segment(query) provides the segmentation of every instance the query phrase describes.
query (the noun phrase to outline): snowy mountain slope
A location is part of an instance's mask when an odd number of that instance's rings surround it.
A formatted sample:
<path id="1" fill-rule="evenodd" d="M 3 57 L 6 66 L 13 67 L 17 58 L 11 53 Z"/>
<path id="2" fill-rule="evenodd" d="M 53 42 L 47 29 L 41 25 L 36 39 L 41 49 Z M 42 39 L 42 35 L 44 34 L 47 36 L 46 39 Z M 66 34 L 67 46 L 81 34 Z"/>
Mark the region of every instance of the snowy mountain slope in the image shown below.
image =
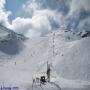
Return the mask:
<path id="1" fill-rule="evenodd" d="M 90 37 L 87 38 L 86 38 L 79 40 L 73 41 L 71 44 L 71 42 L 66 44 L 65 46 L 59 46 L 57 44 L 56 48 L 58 46 L 58 49 L 61 51 L 57 51 L 61 53 L 58 55 L 57 56 L 55 59 L 56 64 L 55 67 L 60 76 L 66 78 L 71 79 L 75 79 L 86 80 L 90 81 L 90 70 L 89 72 L 90 66 L 90 59 L 89 61 L 90 57 L 90 46 L 89 48 L 90 42 Z"/>
<path id="2" fill-rule="evenodd" d="M 0 52 L 6 54 L 10 55 L 14 55 L 18 53 L 20 48 L 22 48 L 22 46 L 21 42 L 25 40 L 25 37 L 22 35 L 16 33 L 11 30 L 7 29 L 7 28 L 1 25 L 0 26 Z"/>
<path id="3" fill-rule="evenodd" d="M 52 63 L 52 70 L 51 74 L 53 75 L 52 80 L 53 81 L 55 81 L 62 89 L 63 90 L 89 90 L 90 88 L 90 49 L 89 44 L 90 46 L 90 38 L 89 36 L 83 37 L 78 33 L 74 33 L 70 31 L 62 30 L 58 31 L 55 31 L 50 33 L 44 37 L 40 37 L 28 39 L 26 42 L 23 42 L 24 44 L 23 50 L 14 57 L 12 57 L 10 61 L 2 63 L 0 66 L 0 73 L 1 71 L 0 78 L 0 84 L 4 83 L 5 84 L 20 85 L 20 87 L 22 87 L 26 90 L 27 88 L 31 89 L 32 79 L 33 75 L 42 74 L 46 72 L 46 62 L 48 61 Z M 55 86 L 51 85 L 47 85 L 42 87 L 46 90 L 57 90 L 57 88 Z M 39 87 L 34 90 L 41 90 Z M 21 46 L 23 44 L 19 42 L 20 48 Z M 1 56 L 0 59 L 2 62 Z M 53 88 L 53 89 L 51 88 L 52 86 Z M 53 47 L 54 45 L 54 49 Z"/>

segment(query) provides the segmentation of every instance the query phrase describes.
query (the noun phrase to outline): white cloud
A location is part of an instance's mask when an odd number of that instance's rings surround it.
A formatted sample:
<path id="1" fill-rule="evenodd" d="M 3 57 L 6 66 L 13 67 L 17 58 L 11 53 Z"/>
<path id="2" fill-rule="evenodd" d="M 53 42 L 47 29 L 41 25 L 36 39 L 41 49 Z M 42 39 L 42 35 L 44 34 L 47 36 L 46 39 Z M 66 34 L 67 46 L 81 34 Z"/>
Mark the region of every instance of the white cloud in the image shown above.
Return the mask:
<path id="1" fill-rule="evenodd" d="M 21 7 L 24 9 L 25 13 L 32 15 L 32 18 L 20 18 L 20 17 L 15 19 L 14 21 L 13 19 L 12 26 L 12 30 L 13 28 L 16 32 L 23 33 L 27 36 L 31 35 L 30 36 L 30 37 L 33 36 L 45 35 L 47 33 L 52 30 L 54 29 L 51 27 L 55 27 L 54 24 L 52 24 L 50 18 L 52 18 L 53 23 L 57 23 L 57 22 L 60 23 L 61 22 L 61 18 L 63 17 L 62 13 L 60 16 L 59 12 L 46 9 L 43 9 L 43 10 L 39 8 L 37 4 L 36 5 L 35 1 L 31 3 L 31 0 L 29 3 L 29 1 Z"/>
<path id="2" fill-rule="evenodd" d="M 28 31 L 32 26 L 31 19 L 27 18 L 28 19 L 18 17 L 14 20 L 13 20 L 11 29 L 12 28 L 14 30 L 16 31 L 14 32 L 23 33 L 27 33 Z"/>
<path id="3" fill-rule="evenodd" d="M 41 35 L 43 35 L 50 31 L 51 29 L 51 27 L 47 17 L 45 16 L 37 15 L 33 17 L 32 20 L 34 30 L 38 31 L 36 32 L 41 32 Z"/>
<path id="4" fill-rule="evenodd" d="M 12 28 L 13 30 L 14 28 L 15 32 L 22 33 L 27 36 L 30 37 L 34 36 L 38 36 L 43 35 L 50 31 L 51 29 L 49 22 L 46 16 L 34 15 L 36 16 L 32 16 L 34 17 L 30 19 L 31 18 L 21 18 L 19 17 L 14 20 L 13 20 L 12 24 Z"/>
<path id="5" fill-rule="evenodd" d="M 90 9 L 89 4 L 90 6 L 90 0 L 82 0 L 84 1 L 80 0 L 72 0 L 71 5 L 70 3 L 70 8 L 69 12 L 65 18 L 65 23 L 68 19 L 67 25 L 69 26 L 70 24 L 70 28 L 72 26 L 75 28 L 73 29 L 78 29 L 79 32 L 79 28 L 81 30 L 85 25 L 86 24 L 82 22 L 88 22 L 88 19 L 86 18 L 90 18 Z M 74 27 L 73 25 L 74 22 Z M 83 23 L 83 24 L 82 25 L 82 23 Z"/>
<path id="6" fill-rule="evenodd" d="M 35 1 L 30 1 L 32 0 L 28 1 L 24 4 L 22 6 L 23 11 L 26 13 L 27 13 L 32 16 L 36 9 L 37 8 L 37 4 L 35 3 L 33 2 Z"/>
<path id="7" fill-rule="evenodd" d="M 87 18 L 81 22 L 79 23 L 78 28 L 80 31 L 85 30 L 90 31 L 90 17 L 88 18 Z"/>
<path id="8" fill-rule="evenodd" d="M 5 8 L 5 2 L 6 4 L 5 0 L 0 0 L 0 24 L 1 24 L 7 27 L 10 27 L 9 21 L 8 20 L 8 16 L 12 13 L 10 11 L 6 11 Z"/>
<path id="9" fill-rule="evenodd" d="M 23 33 L 28 36 L 35 36 L 44 35 L 44 34 L 49 32 L 51 30 L 55 29 L 59 29 L 61 25 L 63 25 L 67 26 L 68 24 L 74 24 L 74 28 L 77 25 L 78 28 L 80 25 L 80 28 L 84 26 L 85 23 L 81 24 L 83 20 L 83 18 L 81 22 L 80 17 L 81 15 L 80 14 L 81 10 L 86 12 L 90 11 L 90 6 L 89 8 L 90 2 L 90 0 L 82 0 L 84 1 L 80 0 L 29 0 L 24 4 L 22 6 L 23 11 L 24 9 L 24 13 L 25 13 L 32 16 L 31 18 L 23 18 L 19 17 L 14 20 L 13 19 L 12 26 L 12 30 L 13 28 L 16 32 Z M 86 23 L 87 21 L 87 16 L 85 21 Z M 67 25 L 65 25 L 66 23 Z M 69 25 L 71 26 L 73 25 Z M 70 21 L 67 21 L 68 20 Z"/>
<path id="10" fill-rule="evenodd" d="M 4 8 L 5 0 L 0 0 L 0 9 Z"/>
<path id="11" fill-rule="evenodd" d="M 81 9 L 83 9 L 87 11 L 90 11 L 90 0 L 82 0 L 84 1 L 80 0 L 72 0 L 70 7 L 70 8 L 69 14 L 71 15 L 77 13 L 79 13 Z"/>

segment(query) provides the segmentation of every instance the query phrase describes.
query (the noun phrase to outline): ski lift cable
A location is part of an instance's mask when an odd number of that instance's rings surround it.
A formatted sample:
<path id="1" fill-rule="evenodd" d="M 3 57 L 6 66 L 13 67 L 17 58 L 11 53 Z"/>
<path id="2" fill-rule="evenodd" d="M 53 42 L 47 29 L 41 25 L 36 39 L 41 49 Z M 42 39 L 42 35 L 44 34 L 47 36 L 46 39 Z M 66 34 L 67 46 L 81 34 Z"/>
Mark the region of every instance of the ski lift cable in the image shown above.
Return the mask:
<path id="1" fill-rule="evenodd" d="M 49 47 L 47 60 L 52 64 L 52 62 L 55 56 L 55 33 L 56 32 L 52 33 L 52 35 L 50 39 L 49 40 Z"/>
<path id="2" fill-rule="evenodd" d="M 50 62 L 50 66 L 52 66 L 53 69 L 53 65 L 52 63 L 54 58 L 55 59 L 55 32 L 52 34 L 52 46 L 50 46 L 50 44 L 49 44 L 49 48 L 50 49 L 48 53 L 48 58 L 50 55 L 51 52 L 52 52 L 52 56 L 50 57 L 51 62 Z M 57 84 L 55 82 L 49 82 L 50 84 L 52 84 L 57 87 L 58 89 L 61 90 L 61 87 Z M 52 77 L 56 78 L 55 76 L 53 76 L 50 74 Z M 50 40 L 49 41 L 51 43 Z M 52 48 L 51 48 L 52 47 Z M 51 49 L 52 49 L 52 50 Z M 51 58 L 52 57 L 52 58 Z M 56 73 L 56 72 L 55 72 Z"/>

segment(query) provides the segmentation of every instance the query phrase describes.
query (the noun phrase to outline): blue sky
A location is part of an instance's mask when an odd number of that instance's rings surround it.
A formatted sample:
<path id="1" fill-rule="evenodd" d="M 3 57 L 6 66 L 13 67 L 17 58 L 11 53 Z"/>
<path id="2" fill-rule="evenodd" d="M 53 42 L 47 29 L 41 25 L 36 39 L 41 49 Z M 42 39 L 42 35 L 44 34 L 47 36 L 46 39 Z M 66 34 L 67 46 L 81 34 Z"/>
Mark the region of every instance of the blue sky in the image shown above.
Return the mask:
<path id="1" fill-rule="evenodd" d="M 20 11 L 18 11 L 22 8 L 20 7 L 28 0 L 6 0 L 5 8 L 7 11 L 11 11 L 12 13 L 13 14 L 9 16 L 9 17 L 10 22 L 13 18 L 14 19 L 19 16 L 20 18 Z"/>

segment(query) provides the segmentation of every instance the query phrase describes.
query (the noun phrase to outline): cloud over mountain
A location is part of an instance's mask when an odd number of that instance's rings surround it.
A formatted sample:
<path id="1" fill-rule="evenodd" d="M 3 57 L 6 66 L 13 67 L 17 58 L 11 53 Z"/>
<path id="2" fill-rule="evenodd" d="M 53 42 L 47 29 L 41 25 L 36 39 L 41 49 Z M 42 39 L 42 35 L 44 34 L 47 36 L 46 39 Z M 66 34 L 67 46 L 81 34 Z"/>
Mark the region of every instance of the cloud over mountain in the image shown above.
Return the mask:
<path id="1" fill-rule="evenodd" d="M 1 0 L 0 3 L 1 4 L 0 7 L 0 20 L 1 18 L 0 23 L 6 24 L 4 25 L 9 26 L 10 26 L 10 28 L 17 32 L 22 33 L 23 33 L 27 36 L 31 36 L 30 37 L 34 36 L 43 35 L 47 33 L 52 30 L 56 30 L 61 28 L 60 27 L 64 26 L 68 29 L 71 30 L 69 29 L 77 30 L 81 30 L 85 29 L 90 30 L 90 9 L 89 4 L 90 6 L 90 0 L 82 0 L 84 1 L 80 0 L 26 0 L 26 4 L 25 2 L 22 6 L 21 5 L 22 11 L 26 16 L 27 17 L 16 17 L 13 21 L 12 19 L 12 24 L 10 25 L 8 21 L 8 17 L 10 13 L 10 12 L 5 11 L 5 6 L 4 8 L 5 2 L 5 0 Z"/>

